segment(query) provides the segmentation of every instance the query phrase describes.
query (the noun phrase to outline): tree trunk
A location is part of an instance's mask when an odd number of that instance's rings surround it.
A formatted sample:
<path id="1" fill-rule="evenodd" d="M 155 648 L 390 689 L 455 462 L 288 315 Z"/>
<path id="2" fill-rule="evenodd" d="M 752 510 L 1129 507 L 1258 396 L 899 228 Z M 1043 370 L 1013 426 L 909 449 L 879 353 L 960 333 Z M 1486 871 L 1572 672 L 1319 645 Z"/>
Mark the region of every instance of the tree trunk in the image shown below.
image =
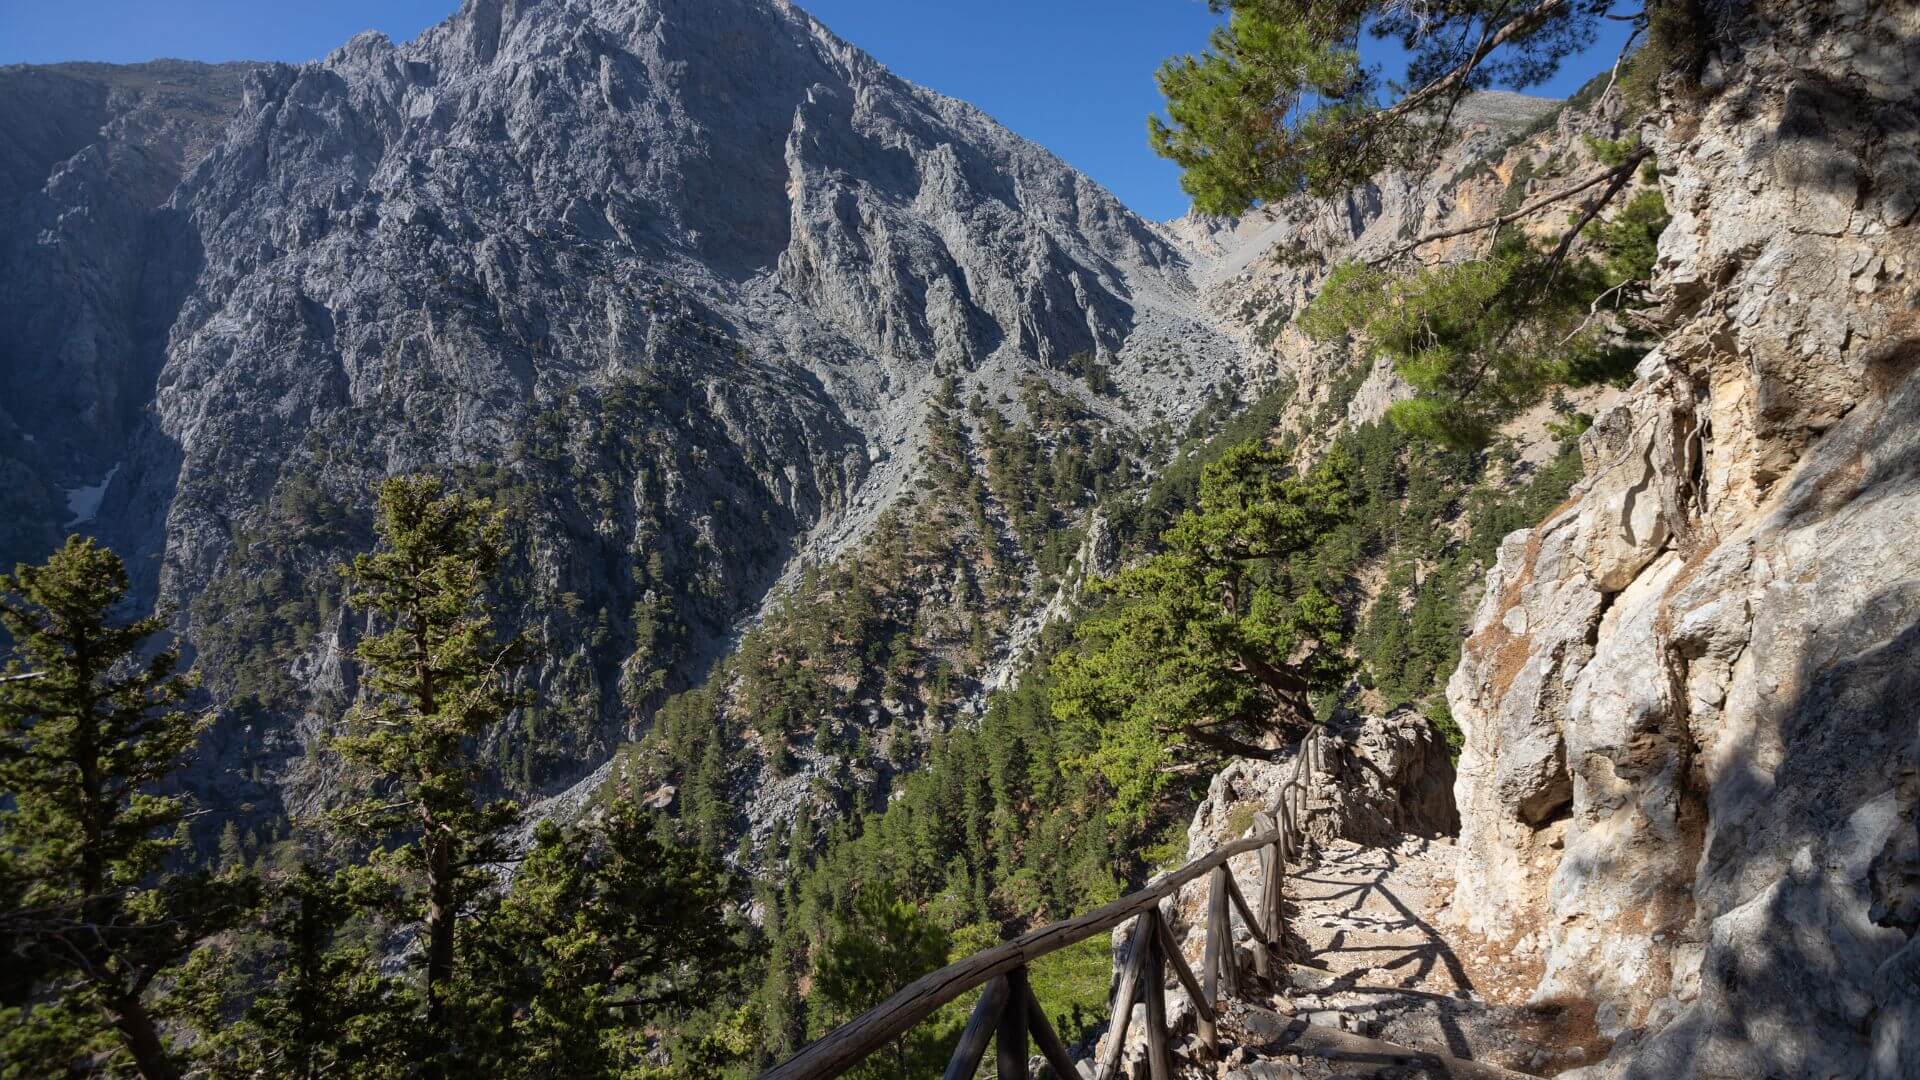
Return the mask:
<path id="1" fill-rule="evenodd" d="M 427 901 L 425 919 L 427 942 L 426 977 L 427 1019 L 431 1029 L 430 1037 L 437 1040 L 444 1035 L 445 1009 L 444 996 L 447 983 L 452 979 L 454 956 L 454 874 L 450 846 L 445 837 L 429 832 L 425 839 L 426 853 Z"/>
<path id="2" fill-rule="evenodd" d="M 454 862 L 451 838 L 439 828 L 433 809 L 425 803 L 424 796 L 415 795 L 421 799 L 422 837 L 426 882 L 425 928 L 427 939 L 425 986 L 429 1047 L 444 1047 L 447 1035 L 445 995 L 454 967 Z M 437 714 L 437 693 L 427 630 L 430 618 L 417 599 L 411 614 L 415 652 L 415 706 L 421 720 Z M 444 1076 L 445 1062 L 442 1055 L 434 1054 L 427 1075 Z M 418 580 L 426 568 L 416 566 L 413 580 Z"/>
<path id="3" fill-rule="evenodd" d="M 167 1052 L 164 1044 L 151 1016 L 137 995 L 114 995 L 105 1007 L 108 1018 L 120 1035 L 122 1044 L 133 1058 L 137 1072 L 145 1080 L 178 1080 L 179 1074 Z"/>
<path id="4" fill-rule="evenodd" d="M 113 921 L 112 902 L 105 896 L 108 875 L 103 838 L 118 808 L 103 796 L 103 754 L 99 739 L 99 716 L 104 707 L 95 688 L 95 671 L 87 647 L 75 645 L 75 662 L 79 684 L 86 698 L 75 719 L 77 743 L 72 761 L 77 767 L 81 785 L 79 816 L 83 838 L 79 888 L 83 922 L 95 930 Z M 177 1080 L 179 1073 L 156 1026 L 138 991 L 115 985 L 111 977 L 95 978 L 95 987 L 103 993 L 103 1010 L 143 1080 Z M 99 973 L 114 970 L 112 947 L 101 941 L 92 951 L 90 969 Z"/>

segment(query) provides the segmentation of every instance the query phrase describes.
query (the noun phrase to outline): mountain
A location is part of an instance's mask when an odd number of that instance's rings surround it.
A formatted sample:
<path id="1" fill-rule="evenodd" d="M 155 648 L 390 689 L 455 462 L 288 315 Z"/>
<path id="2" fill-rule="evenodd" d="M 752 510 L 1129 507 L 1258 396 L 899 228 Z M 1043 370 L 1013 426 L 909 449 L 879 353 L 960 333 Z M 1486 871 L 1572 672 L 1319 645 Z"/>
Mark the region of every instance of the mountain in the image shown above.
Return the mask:
<path id="1" fill-rule="evenodd" d="M 1240 342 L 1196 301 L 1196 256 L 1085 177 L 969 106 L 906 83 L 790 5 L 772 0 L 470 0 L 456 15 L 404 46 L 367 33 L 307 66 L 7 69 L 0 133 L 29 152 L 8 155 L 4 287 L 10 413 L 0 449 L 23 477 L 12 557 L 34 554 L 75 517 L 131 557 L 142 593 L 171 609 L 223 709 L 193 783 L 221 811 L 303 807 L 328 796 L 328 766 L 309 750 L 357 689 L 348 656 L 361 628 L 344 614 L 334 564 L 368 542 L 369 487 L 380 476 L 420 469 L 448 473 L 514 509 L 517 549 L 503 602 L 547 647 L 535 679 L 555 706 L 490 739 L 505 785 L 550 791 L 588 772 L 672 690 L 696 680 L 783 575 L 848 547 L 924 469 L 927 401 L 941 386 L 1007 403 L 1035 377 L 1116 433 L 1179 423 L 1240 366 Z"/>
<path id="2" fill-rule="evenodd" d="M 324 737 L 360 688 L 350 654 L 368 625 L 345 609 L 336 564 L 370 545 L 369 488 L 384 475 L 428 470 L 501 503 L 513 527 L 498 609 L 537 642 L 540 701 L 485 737 L 493 787 L 559 815 L 617 797 L 672 811 L 682 834 L 755 875 L 759 1032 L 787 1051 L 826 1021 L 804 990 L 858 890 L 892 888 L 969 949 L 1135 886 L 1180 851 L 1208 851 L 1272 805 L 1284 762 L 1237 763 L 1166 798 L 1150 822 L 1117 823 L 1029 659 L 1056 645 L 1089 576 L 1151 553 L 1160 528 L 1194 501 L 1204 465 L 1252 439 L 1310 463 L 1335 448 L 1354 465 L 1351 514 L 1295 561 L 1346 609 L 1357 676 L 1326 707 L 1341 748 L 1310 799 L 1335 894 L 1297 895 L 1302 944 L 1337 960 L 1276 991 L 1293 1014 L 1530 1069 L 1597 1078 L 1920 1074 L 1920 746 L 1913 721 L 1920 619 L 1920 350 L 1913 265 L 1920 179 L 1913 6 L 1704 0 L 1640 95 L 1610 94 L 1612 71 L 1564 104 L 1496 94 L 1465 102 L 1462 137 L 1427 170 L 1248 220 L 1145 223 L 1085 178 L 965 105 L 911 86 L 778 0 L 476 0 L 408 45 L 365 34 L 314 65 L 0 68 L 0 559 L 37 557 L 67 528 L 90 529 L 130 556 L 142 601 L 164 605 L 219 711 L 188 781 L 246 856 L 338 792 Z M 1313 339 L 1296 321 L 1339 260 L 1376 257 L 1573 185 L 1637 138 L 1654 154 L 1619 190 L 1658 209 L 1646 286 L 1622 311 L 1658 345 L 1616 384 L 1565 391 L 1509 417 L 1482 451 L 1421 444 L 1381 418 L 1411 388 L 1362 342 Z M 1071 1037 L 1085 1048 L 1111 986 L 1101 941 L 1077 955 Z M 1494 238 L 1468 230 L 1419 252 L 1431 267 L 1492 251 Z M 1392 833 L 1458 828 L 1457 844 L 1406 847 Z M 1569 202 L 1512 228 L 1557 237 Z M 1197 881 L 1181 900 L 1183 938 L 1200 925 Z M 1235 1054 L 1222 1065 L 1246 1077 L 1284 1066 Z"/>
<path id="3" fill-rule="evenodd" d="M 0 562 L 38 556 L 51 547 L 66 523 L 86 518 L 97 505 L 101 478 L 121 459 L 151 400 L 171 323 L 197 269 L 197 248 L 181 213 L 167 204 L 185 173 L 209 151 L 237 105 L 248 65 L 208 65 L 163 61 L 122 67 L 93 64 L 0 68 L 0 283 L 0 541 Z"/>

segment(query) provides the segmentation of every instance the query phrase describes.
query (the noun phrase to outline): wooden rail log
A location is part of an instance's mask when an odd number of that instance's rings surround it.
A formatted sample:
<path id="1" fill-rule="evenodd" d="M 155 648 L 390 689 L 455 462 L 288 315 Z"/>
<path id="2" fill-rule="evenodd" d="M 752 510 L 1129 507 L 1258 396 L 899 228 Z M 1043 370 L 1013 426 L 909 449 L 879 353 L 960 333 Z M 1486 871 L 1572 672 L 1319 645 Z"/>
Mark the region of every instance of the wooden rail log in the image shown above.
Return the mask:
<path id="1" fill-rule="evenodd" d="M 981 995 L 962 1033 L 943 1076 L 943 1080 L 971 1080 L 977 1070 L 989 1041 L 994 1035 L 1009 996 L 1009 979 L 1005 976 L 996 976 L 987 984 L 987 988 Z"/>
<path id="2" fill-rule="evenodd" d="M 1216 867 L 1210 875 L 1202 974 L 1206 998 L 1211 1004 L 1220 1001 L 1223 993 L 1232 994 L 1233 988 L 1229 966 L 1232 943 L 1226 912 L 1227 900 L 1223 883 L 1224 867 Z"/>
<path id="3" fill-rule="evenodd" d="M 1164 920 L 1156 919 L 1157 941 L 1170 966 L 1188 994 L 1195 1007 L 1198 1032 L 1202 1041 L 1212 1053 L 1215 1060 L 1219 1059 L 1220 1049 L 1217 1032 L 1216 1013 L 1212 1003 L 1207 999 L 1196 977 L 1187 963 Z"/>
<path id="4" fill-rule="evenodd" d="M 1130 942 L 1128 963 L 1117 986 L 1110 1014 L 1109 1031 L 1096 1067 L 1096 1080 L 1110 1080 L 1117 1071 L 1134 1003 L 1138 1000 L 1139 989 L 1149 957 L 1149 942 L 1159 913 L 1156 905 L 1138 918 Z"/>
<path id="5" fill-rule="evenodd" d="M 1054 1072 L 1056 1080 L 1079 1080 L 1079 1075 L 1072 1060 L 1071 1056 L 1055 1031 L 1029 985 L 1026 1001 L 1029 1018 L 1029 1029 L 1042 1056 Z"/>
<path id="6" fill-rule="evenodd" d="M 1253 952 L 1255 972 L 1262 980 L 1270 978 L 1270 959 L 1267 934 L 1260 920 L 1256 917 L 1229 869 L 1225 877 L 1228 894 L 1243 921 L 1248 927 L 1255 945 Z M 1228 948 L 1230 954 L 1233 949 L 1231 936 L 1229 933 Z"/>
<path id="7" fill-rule="evenodd" d="M 1164 983 L 1166 958 L 1156 937 L 1150 937 L 1148 943 L 1151 955 L 1144 989 L 1146 997 L 1146 1029 L 1150 1080 L 1174 1080 Z M 1145 918 L 1158 922 L 1157 911 Z"/>

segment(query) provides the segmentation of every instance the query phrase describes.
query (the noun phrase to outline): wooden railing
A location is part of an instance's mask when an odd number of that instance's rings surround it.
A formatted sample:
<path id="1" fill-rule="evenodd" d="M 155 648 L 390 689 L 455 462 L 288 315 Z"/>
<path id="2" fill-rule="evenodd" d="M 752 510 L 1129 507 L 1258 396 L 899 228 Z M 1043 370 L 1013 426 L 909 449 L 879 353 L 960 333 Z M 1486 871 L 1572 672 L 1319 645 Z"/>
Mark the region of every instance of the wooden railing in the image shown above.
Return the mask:
<path id="1" fill-rule="evenodd" d="M 1325 735 L 1315 726 L 1302 741 L 1272 811 L 1255 814 L 1251 834 L 1153 880 L 1147 887 L 1087 914 L 1047 925 L 922 977 L 869 1011 L 807 1045 L 791 1058 L 762 1074 L 761 1080 L 830 1080 L 872 1055 L 943 1006 L 975 988 L 983 988 L 946 1069 L 945 1080 L 966 1080 L 975 1074 L 990 1040 L 996 1043 L 999 1080 L 1028 1080 L 1029 1040 L 1061 1080 L 1077 1077 L 1071 1059 L 1030 989 L 1027 967 L 1038 958 L 1133 920 L 1128 958 L 1113 999 L 1108 1030 L 1097 1057 L 1096 1080 L 1111 1080 L 1119 1067 L 1134 1006 L 1144 994 L 1149 1071 L 1154 1080 L 1171 1080 L 1174 1074 L 1164 986 L 1168 967 L 1193 999 L 1200 1041 L 1217 1057 L 1219 1003 L 1245 991 L 1232 936 L 1231 912 L 1235 910 L 1254 938 L 1253 963 L 1257 977 L 1270 977 L 1285 936 L 1284 868 L 1304 850 L 1307 789 L 1313 773 L 1323 766 Z M 1199 975 L 1188 966 L 1158 905 L 1201 876 L 1211 877 L 1205 946 Z M 1229 864 L 1234 856 L 1259 851 L 1264 881 L 1257 907 L 1242 893 Z"/>

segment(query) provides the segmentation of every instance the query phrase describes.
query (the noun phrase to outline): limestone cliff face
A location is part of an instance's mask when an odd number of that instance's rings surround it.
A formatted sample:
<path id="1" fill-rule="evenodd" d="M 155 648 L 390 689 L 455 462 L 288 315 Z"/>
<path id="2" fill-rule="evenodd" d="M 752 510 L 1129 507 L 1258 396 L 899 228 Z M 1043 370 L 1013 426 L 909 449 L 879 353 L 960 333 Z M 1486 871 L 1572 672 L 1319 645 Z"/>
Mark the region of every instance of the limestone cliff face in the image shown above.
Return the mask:
<path id="1" fill-rule="evenodd" d="M 1588 478 L 1573 501 L 1537 528 L 1509 536 L 1489 580 L 1448 699 L 1467 736 L 1456 792 L 1463 823 L 1459 913 L 1475 931 L 1510 940 L 1538 931 L 1547 943 L 1537 997 L 1592 998 L 1617 1049 L 1595 1076 L 1914 1076 L 1920 1064 L 1920 610 L 1920 228 L 1919 6 L 1767 1 L 1709 5 L 1712 45 L 1695 94 L 1649 123 L 1674 221 L 1660 243 L 1665 342 L 1640 365 L 1634 386 L 1583 438 Z"/>
<path id="2" fill-rule="evenodd" d="M 1599 169 L 1595 140 L 1620 140 L 1632 126 L 1617 95 L 1601 95 L 1598 81 L 1565 102 L 1506 92 L 1475 93 L 1464 99 L 1452 119 L 1459 131 L 1426 170 L 1387 172 L 1343 197 L 1285 203 L 1232 221 L 1190 215 L 1175 226 L 1195 247 L 1217 254 L 1206 270 L 1207 301 L 1222 318 L 1245 323 L 1255 343 L 1254 374 L 1289 382 L 1295 390 L 1278 425 L 1296 438 L 1303 458 L 1311 458 L 1342 430 L 1381 420 L 1390 406 L 1413 393 L 1384 357 L 1368 361 L 1357 349 L 1312 339 L 1297 323 L 1332 268 L 1344 261 L 1378 261 L 1404 249 L 1415 237 L 1479 222 Z M 1413 256 L 1432 266 L 1484 255 L 1487 232 L 1472 232 L 1421 246 Z M 1543 447 L 1537 415 L 1522 418 L 1502 430 L 1524 457 Z M 1517 224 L 1537 240 L 1557 240 L 1564 218 L 1542 213 Z M 1610 397 L 1608 389 L 1584 389 L 1571 395 L 1583 411 Z M 1623 206 L 1644 184 L 1637 176 L 1618 201 Z"/>

